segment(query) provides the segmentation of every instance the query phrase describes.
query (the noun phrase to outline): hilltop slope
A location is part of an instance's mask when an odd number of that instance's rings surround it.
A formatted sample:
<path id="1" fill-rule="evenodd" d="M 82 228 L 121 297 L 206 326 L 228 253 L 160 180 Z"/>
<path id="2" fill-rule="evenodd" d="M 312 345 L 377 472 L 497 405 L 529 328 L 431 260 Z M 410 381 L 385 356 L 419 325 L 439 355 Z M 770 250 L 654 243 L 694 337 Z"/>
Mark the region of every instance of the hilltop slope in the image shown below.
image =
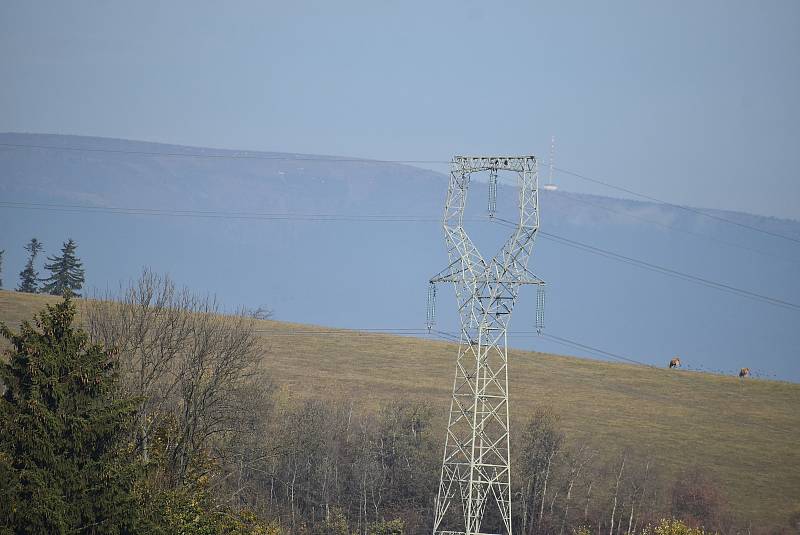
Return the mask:
<path id="1" fill-rule="evenodd" d="M 760 379 L 741 381 L 737 378 L 592 361 L 541 353 L 513 351 L 510 362 L 510 385 L 513 420 L 522 421 L 536 405 L 549 404 L 561 415 L 563 428 L 572 440 L 587 440 L 608 459 L 625 449 L 650 458 L 656 468 L 667 475 L 698 465 L 717 476 L 737 515 L 756 524 L 783 524 L 789 511 L 800 504 L 800 394 L 800 385 Z M 453 344 L 406 337 L 347 331 L 265 320 L 258 326 L 264 341 L 264 365 L 276 381 L 295 396 L 346 397 L 367 404 L 400 397 L 429 400 L 443 419 L 448 406 L 455 351 Z M 0 291 L 0 320 L 14 326 L 53 298 Z"/>

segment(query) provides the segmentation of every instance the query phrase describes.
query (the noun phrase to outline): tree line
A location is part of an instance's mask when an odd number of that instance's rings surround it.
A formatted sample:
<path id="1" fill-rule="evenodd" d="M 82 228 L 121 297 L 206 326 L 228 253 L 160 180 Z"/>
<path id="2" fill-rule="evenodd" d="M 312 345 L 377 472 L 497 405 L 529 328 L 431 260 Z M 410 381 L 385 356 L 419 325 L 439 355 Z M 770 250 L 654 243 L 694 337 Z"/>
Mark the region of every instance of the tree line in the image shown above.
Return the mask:
<path id="1" fill-rule="evenodd" d="M 85 281 L 85 272 L 82 263 L 76 254 L 77 245 L 72 238 L 63 243 L 60 253 L 47 257 L 47 261 L 43 267 L 50 275 L 41 279 L 36 266 L 36 258 L 43 249 L 43 243 L 36 238 L 32 238 L 24 247 L 28 254 L 25 266 L 19 274 L 19 281 L 17 291 L 27 293 L 43 293 L 55 295 L 68 295 L 80 297 L 80 293 Z M 4 250 L 0 250 L 0 288 L 3 287 L 2 273 Z"/>
<path id="2" fill-rule="evenodd" d="M 269 357 L 268 342 L 258 337 L 252 312 L 223 316 L 213 298 L 195 295 L 166 278 L 146 270 L 139 279 L 113 293 L 83 303 L 80 317 L 71 297 L 48 307 L 16 332 L 0 327 L 12 347 L 0 373 L 0 533 L 242 533 L 324 535 L 387 535 L 430 533 L 441 462 L 442 432 L 435 408 L 422 401 L 392 401 L 371 405 L 319 395 L 297 398 L 269 379 L 262 362 Z M 738 524 L 713 476 L 698 468 L 667 478 L 652 459 L 624 451 L 603 451 L 604 445 L 570 440 L 560 428 L 558 415 L 544 406 L 525 417 L 512 445 L 513 521 L 516 534 L 699 535 L 703 533 L 758 533 L 758 529 Z M 483 531 L 501 533 L 501 519 L 488 508 Z"/>

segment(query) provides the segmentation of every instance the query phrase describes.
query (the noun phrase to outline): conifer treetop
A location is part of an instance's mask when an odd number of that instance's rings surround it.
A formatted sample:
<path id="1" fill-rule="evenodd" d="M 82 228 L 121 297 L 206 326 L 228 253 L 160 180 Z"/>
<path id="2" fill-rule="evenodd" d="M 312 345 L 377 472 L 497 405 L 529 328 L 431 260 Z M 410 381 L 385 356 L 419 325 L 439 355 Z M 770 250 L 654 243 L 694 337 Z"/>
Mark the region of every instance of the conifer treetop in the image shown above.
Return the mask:
<path id="1" fill-rule="evenodd" d="M 31 241 L 23 248 L 30 253 L 25 267 L 20 273 L 20 283 L 17 291 L 28 293 L 38 293 L 38 287 L 39 275 L 35 268 L 35 260 L 38 254 L 43 249 L 43 244 L 36 238 L 32 238 Z"/>
<path id="2" fill-rule="evenodd" d="M 77 246 L 74 240 L 70 239 L 62 245 L 61 256 L 55 256 L 46 258 L 50 261 L 43 266 L 52 274 L 48 278 L 43 280 L 44 284 L 41 291 L 55 295 L 66 295 L 80 297 L 78 291 L 82 288 L 84 281 L 84 271 L 82 263 L 75 254 Z"/>
<path id="3" fill-rule="evenodd" d="M 117 364 L 112 351 L 90 342 L 88 335 L 79 327 L 73 325 L 77 309 L 70 298 L 65 299 L 37 314 L 34 325 L 25 321 L 16 334 L 0 322 L 0 332 L 11 344 L 7 363 L 0 362 L 0 378 L 6 390 L 0 397 L 0 473 L 6 488 L 0 500 L 0 533 L 111 533 L 130 532 L 130 519 L 135 510 L 131 494 L 134 473 L 131 463 L 123 460 L 127 436 L 135 406 L 134 401 L 116 396 Z"/>

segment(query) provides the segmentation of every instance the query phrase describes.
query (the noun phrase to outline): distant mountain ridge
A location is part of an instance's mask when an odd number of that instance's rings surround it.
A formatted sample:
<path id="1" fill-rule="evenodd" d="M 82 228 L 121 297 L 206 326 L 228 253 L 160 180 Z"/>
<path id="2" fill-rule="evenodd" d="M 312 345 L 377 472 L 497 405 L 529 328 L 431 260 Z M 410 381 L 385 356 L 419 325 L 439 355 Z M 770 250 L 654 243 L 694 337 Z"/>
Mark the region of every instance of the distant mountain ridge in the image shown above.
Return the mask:
<path id="1" fill-rule="evenodd" d="M 147 265 L 197 289 L 214 293 L 227 305 L 272 306 L 279 319 L 355 328 L 416 327 L 423 325 L 427 279 L 447 264 L 439 221 L 448 182 L 445 174 L 408 165 L 343 157 L 210 149 L 125 140 L 37 134 L 0 134 L 0 200 L 10 202 L 132 208 L 161 211 L 161 215 L 117 214 L 68 207 L 0 205 L 0 249 L 6 249 L 3 280 L 11 288 L 24 261 L 23 244 L 34 235 L 43 241 L 50 255 L 69 237 L 75 238 L 87 269 L 88 286 L 110 288 Z M 677 353 L 692 368 L 732 373 L 744 365 L 766 375 L 800 382 L 800 365 L 796 358 L 798 313 L 665 276 L 542 238 L 537 242 L 530 268 L 548 282 L 547 331 L 660 366 Z M 575 241 L 791 302 L 800 303 L 800 245 L 667 205 L 561 191 L 541 193 L 542 230 Z M 584 353 L 573 348 L 567 351 L 532 335 L 533 297 L 523 291 L 512 324 L 513 344 L 555 352 Z M 800 222 L 728 211 L 703 210 L 716 216 L 800 240 Z M 507 231 L 477 222 L 469 227 L 483 251 L 499 245 Z M 486 186 L 476 180 L 469 196 L 472 217 L 486 216 Z M 440 329 L 456 330 L 452 297 L 441 291 L 439 307 Z M 499 209 L 514 210 L 514 188 L 501 187 Z M 293 214 L 292 219 L 238 218 L 237 213 Z M 319 221 L 319 214 L 379 217 Z M 1 144 L 86 149 L 79 150 L 9 147 Z M 396 221 L 378 221 L 386 216 L 398 216 Z"/>
<path id="2" fill-rule="evenodd" d="M 187 158 L 219 158 L 223 159 L 248 158 L 262 162 L 274 159 L 279 162 L 298 162 L 309 161 L 313 163 L 329 162 L 338 163 L 354 163 L 404 167 L 446 178 L 442 173 L 405 164 L 357 157 L 287 152 L 271 152 L 201 147 L 114 138 L 53 134 L 11 133 L 0 133 L 0 145 L 9 145 L 8 149 L 23 149 L 27 147 L 33 151 L 54 148 L 69 152 L 77 152 L 85 149 L 90 153 L 127 155 L 139 157 L 157 157 L 151 153 L 162 153 L 164 157 Z M 752 213 L 695 206 L 686 206 L 692 210 L 697 210 L 720 217 L 736 217 L 749 224 L 760 224 L 767 230 L 763 225 L 776 225 L 785 230 L 794 233 L 792 237 L 800 239 L 800 221 L 792 219 Z M 640 199 L 627 199 L 570 192 L 574 194 L 612 201 L 630 201 L 643 205 L 663 206 L 662 204 Z"/>

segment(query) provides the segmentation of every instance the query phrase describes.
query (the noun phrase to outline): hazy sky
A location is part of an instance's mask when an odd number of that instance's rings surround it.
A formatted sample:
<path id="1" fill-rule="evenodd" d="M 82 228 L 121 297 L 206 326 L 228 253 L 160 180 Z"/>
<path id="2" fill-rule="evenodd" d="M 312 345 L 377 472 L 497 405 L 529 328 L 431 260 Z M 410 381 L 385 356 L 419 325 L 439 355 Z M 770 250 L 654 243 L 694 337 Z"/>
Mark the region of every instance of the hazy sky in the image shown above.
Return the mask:
<path id="1" fill-rule="evenodd" d="M 453 153 L 547 153 L 551 133 L 557 136 L 557 165 L 676 202 L 800 219 L 800 2 L 523 2 L 444 2 L 370 2 L 63 2 L 5 1 L 0 8 L 0 131 L 39 132 L 104 136 L 218 147 L 331 154 L 390 159 L 448 159 Z M 574 179 L 559 178 L 568 189 L 600 192 Z"/>

